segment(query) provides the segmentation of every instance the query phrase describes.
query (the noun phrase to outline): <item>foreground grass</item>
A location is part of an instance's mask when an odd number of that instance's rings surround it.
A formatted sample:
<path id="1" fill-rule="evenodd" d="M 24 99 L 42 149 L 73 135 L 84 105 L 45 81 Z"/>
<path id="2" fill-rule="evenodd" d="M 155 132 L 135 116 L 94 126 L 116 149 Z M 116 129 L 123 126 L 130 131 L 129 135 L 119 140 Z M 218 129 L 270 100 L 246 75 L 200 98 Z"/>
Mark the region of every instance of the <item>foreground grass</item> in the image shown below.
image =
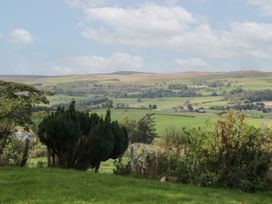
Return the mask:
<path id="1" fill-rule="evenodd" d="M 179 185 L 148 180 L 117 176 L 106 174 L 97 174 L 67 170 L 52 169 L 4 168 L 0 168 L 0 203 L 183 203 L 194 204 L 205 203 L 209 204 L 214 203 L 223 203 L 238 204 L 242 201 L 247 204 L 268 204 L 272 203 L 272 193 L 266 193 L 248 194 L 236 191 L 231 191 L 220 189 L 199 188 L 187 185 Z"/>

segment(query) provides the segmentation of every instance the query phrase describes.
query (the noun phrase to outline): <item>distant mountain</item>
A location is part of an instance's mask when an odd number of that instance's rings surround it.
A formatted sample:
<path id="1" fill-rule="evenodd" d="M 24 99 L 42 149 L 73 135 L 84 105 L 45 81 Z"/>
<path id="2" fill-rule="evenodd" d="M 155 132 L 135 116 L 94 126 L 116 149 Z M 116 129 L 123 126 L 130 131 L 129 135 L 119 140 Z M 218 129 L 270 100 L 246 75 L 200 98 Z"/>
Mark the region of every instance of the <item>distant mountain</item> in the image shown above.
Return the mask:
<path id="1" fill-rule="evenodd" d="M 167 73 L 151 73 L 147 72 L 127 71 L 120 71 L 109 73 L 86 74 L 84 75 L 81 74 L 77 75 L 70 75 L 48 76 L 26 75 L 0 75 L 0 80 L 31 83 L 44 83 L 49 82 L 52 84 L 56 84 L 65 82 L 86 81 L 91 81 L 95 80 L 100 81 L 116 81 L 114 82 L 124 81 L 129 78 L 129 82 L 138 83 L 146 83 L 166 81 L 175 80 L 189 79 L 196 80 L 200 80 L 226 78 L 226 77 L 233 78 L 243 78 L 250 77 L 248 78 L 268 77 L 272 77 L 272 72 L 265 72 L 253 70 L 243 70 L 241 71 L 237 71 L 223 72 L 225 71 L 217 72 L 196 72 L 198 71 Z"/>
<path id="2" fill-rule="evenodd" d="M 106 74 L 107 75 L 130 75 L 145 74 L 152 74 L 150 73 L 144 72 L 130 71 L 116 71 L 118 72 L 114 72 Z"/>
<path id="3" fill-rule="evenodd" d="M 0 80 L 13 81 L 23 82 L 28 81 L 37 80 L 51 77 L 49 76 L 45 76 L 29 75 L 0 75 Z"/>

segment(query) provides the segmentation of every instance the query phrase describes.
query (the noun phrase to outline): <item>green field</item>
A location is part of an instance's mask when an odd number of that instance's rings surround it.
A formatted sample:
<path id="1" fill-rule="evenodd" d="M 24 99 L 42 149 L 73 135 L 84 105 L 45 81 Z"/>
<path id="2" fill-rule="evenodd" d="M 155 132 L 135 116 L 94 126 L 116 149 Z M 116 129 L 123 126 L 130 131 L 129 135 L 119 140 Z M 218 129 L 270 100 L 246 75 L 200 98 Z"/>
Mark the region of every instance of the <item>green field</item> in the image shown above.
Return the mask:
<path id="1" fill-rule="evenodd" d="M 210 128 L 214 122 L 218 119 L 218 114 L 222 111 L 218 110 L 209 110 L 213 106 L 225 106 L 232 105 L 234 101 L 225 99 L 223 92 L 227 93 L 231 90 L 238 88 L 242 88 L 247 90 L 272 89 L 272 73 L 252 71 L 245 71 L 241 72 L 195 72 L 173 73 L 167 73 L 115 74 L 108 74 L 78 75 L 51 77 L 35 77 L 11 76 L 6 79 L 9 80 L 24 82 L 36 85 L 40 88 L 52 90 L 59 89 L 63 89 L 63 93 L 49 97 L 50 105 L 67 104 L 73 99 L 79 102 L 86 101 L 97 98 L 107 98 L 112 100 L 114 108 L 119 104 L 126 104 L 130 109 L 126 110 L 112 109 L 112 118 L 121 121 L 126 117 L 138 120 L 148 113 L 155 113 L 156 127 L 158 135 L 162 135 L 166 128 L 174 127 L 179 129 L 185 127 L 190 128 L 197 127 Z M 111 96 L 111 91 L 116 92 L 125 92 L 129 94 L 136 93 L 147 90 L 167 89 L 169 84 L 182 84 L 194 89 L 203 96 L 191 97 L 161 97 L 157 98 L 147 97 L 140 98 L 118 97 Z M 272 120 L 271 113 L 251 112 L 246 112 L 247 118 L 247 122 L 252 125 L 258 126 L 262 125 L 267 126 L 272 126 Z M 182 112 L 178 109 L 182 106 L 185 108 L 187 103 L 191 103 L 194 109 L 203 109 L 207 112 L 203 114 Z M 200 88 L 195 84 L 200 83 L 211 83 L 217 81 L 232 84 L 229 86 L 218 87 L 214 88 L 205 86 Z M 158 110 L 139 110 L 149 106 L 149 104 L 155 104 Z M 74 89 L 74 94 L 85 90 L 85 95 L 73 96 L 68 92 Z M 272 101 L 263 101 L 267 107 L 272 107 Z M 221 96 L 210 96 L 214 92 L 221 94 Z M 104 114 L 105 110 L 98 109 L 97 111 Z M 101 90 L 96 88 L 102 86 Z M 179 110 L 175 113 L 174 109 Z"/>
<path id="2" fill-rule="evenodd" d="M 249 194 L 237 191 L 221 189 L 215 189 L 195 187 L 188 185 L 162 183 L 155 181 L 118 176 L 106 174 L 98 174 L 75 171 L 71 170 L 49 169 L 10 168 L 0 168 L 0 186 L 6 188 L 1 188 L 0 195 L 0 203 L 90 203 L 157 203 L 169 203 L 208 204 L 214 203 L 223 204 L 238 204 L 242 201 L 247 204 L 268 204 L 272 203 L 272 196 L 271 192 L 263 193 Z"/>
<path id="3" fill-rule="evenodd" d="M 187 128 L 195 128 L 200 127 L 204 129 L 210 129 L 213 125 L 219 118 L 218 114 L 211 113 L 207 113 L 203 114 L 199 113 L 173 113 L 161 111 L 137 110 L 112 110 L 112 119 L 115 120 L 121 121 L 126 118 L 138 120 L 142 118 L 146 114 L 154 113 L 154 118 L 155 118 L 157 133 L 162 136 L 167 128 L 174 128 L 178 129 Z M 262 118 L 258 115 L 248 116 L 245 121 L 249 124 L 257 127 L 262 126 L 267 126 L 271 127 L 272 125 L 271 115 L 269 114 L 260 114 L 266 117 Z M 105 109 L 98 112 L 98 113 L 103 115 L 105 113 Z"/>

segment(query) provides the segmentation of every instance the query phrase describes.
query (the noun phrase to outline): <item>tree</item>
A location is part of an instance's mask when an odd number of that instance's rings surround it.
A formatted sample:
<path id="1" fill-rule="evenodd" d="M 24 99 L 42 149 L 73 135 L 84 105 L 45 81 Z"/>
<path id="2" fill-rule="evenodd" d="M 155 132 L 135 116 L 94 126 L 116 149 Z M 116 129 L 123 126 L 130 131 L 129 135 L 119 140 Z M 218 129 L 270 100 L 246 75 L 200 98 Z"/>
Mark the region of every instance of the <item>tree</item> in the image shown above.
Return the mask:
<path id="1" fill-rule="evenodd" d="M 187 109 L 191 112 L 194 110 L 192 104 L 189 103 L 187 106 Z"/>
<path id="2" fill-rule="evenodd" d="M 126 127 L 128 134 L 128 136 L 130 143 L 142 143 L 151 144 L 157 136 L 156 130 L 155 126 L 156 126 L 155 120 L 153 116 L 155 115 L 153 114 L 146 114 L 143 118 L 138 121 L 134 120 L 131 120 L 127 118 L 121 122 Z"/>
<path id="3" fill-rule="evenodd" d="M 51 93 L 39 90 L 32 86 L 24 84 L 4 81 L 0 80 L 0 140 L 0 156 L 2 152 L 8 138 L 15 130 L 16 126 L 21 126 L 27 129 L 32 122 L 31 115 L 32 117 L 33 107 L 38 104 L 45 104 L 50 103 L 45 96 Z"/>
<path id="4" fill-rule="evenodd" d="M 128 136 L 128 139 L 130 143 L 133 143 L 138 141 L 138 131 L 139 133 L 138 126 L 138 121 L 132 119 L 126 118 L 121 122 L 122 125 L 126 127 L 127 132 Z"/>
<path id="5" fill-rule="evenodd" d="M 113 100 L 108 100 L 105 105 L 106 105 L 107 108 L 113 108 Z"/>
<path id="6" fill-rule="evenodd" d="M 111 156 L 111 158 L 115 159 L 121 156 L 126 150 L 128 146 L 128 133 L 127 129 L 123 126 L 120 126 L 118 122 L 116 121 L 115 120 L 112 124 L 112 131 L 114 138 L 115 142 Z"/>
<path id="7" fill-rule="evenodd" d="M 155 120 L 153 117 L 154 114 L 146 114 L 143 118 L 138 121 L 138 142 L 146 143 L 147 144 L 151 144 L 153 141 L 157 136 L 155 125 L 156 125 Z"/>
<path id="8" fill-rule="evenodd" d="M 96 113 L 90 114 L 78 111 L 75 108 L 75 103 L 73 100 L 67 110 L 60 106 L 55 113 L 53 113 L 44 119 L 39 126 L 38 130 L 38 134 L 42 143 L 46 145 L 48 149 L 48 164 L 52 166 L 57 166 L 61 168 L 72 168 L 80 170 L 85 170 L 89 168 L 94 168 L 98 171 L 101 161 L 105 161 L 110 158 L 116 159 L 116 158 L 121 157 L 128 147 L 128 135 L 125 127 L 115 121 L 111 122 L 111 115 L 109 109 L 107 112 L 105 118 L 98 116 Z"/>
<path id="9" fill-rule="evenodd" d="M 137 103 L 141 103 L 142 101 L 141 97 L 140 99 L 139 97 L 137 100 Z"/>

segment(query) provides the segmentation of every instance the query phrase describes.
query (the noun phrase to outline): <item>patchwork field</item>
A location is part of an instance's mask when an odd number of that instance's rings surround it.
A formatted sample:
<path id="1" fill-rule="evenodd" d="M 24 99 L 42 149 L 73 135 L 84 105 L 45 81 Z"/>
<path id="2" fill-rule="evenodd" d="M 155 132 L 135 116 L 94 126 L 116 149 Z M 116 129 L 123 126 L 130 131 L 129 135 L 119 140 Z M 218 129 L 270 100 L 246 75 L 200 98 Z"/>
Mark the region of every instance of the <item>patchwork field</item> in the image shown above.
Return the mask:
<path id="1" fill-rule="evenodd" d="M 222 110 L 214 110 L 213 107 L 227 107 L 237 103 L 237 99 L 226 99 L 226 95 L 233 90 L 242 89 L 251 91 L 268 89 L 272 89 L 272 73 L 259 72 L 255 71 L 245 71 L 243 72 L 201 72 L 167 73 L 163 74 L 155 73 L 145 73 L 121 72 L 109 74 L 57 76 L 52 77 L 46 76 L 0 76 L 0 79 L 23 82 L 31 84 L 39 88 L 50 90 L 54 93 L 54 96 L 49 97 L 50 103 L 49 107 L 61 104 L 67 104 L 73 99 L 88 110 L 91 106 L 86 107 L 83 105 L 98 98 L 105 102 L 110 99 L 113 103 L 112 118 L 120 121 L 127 117 L 131 119 L 140 119 L 146 114 L 151 113 L 155 113 L 156 125 L 158 134 L 163 134 L 166 128 L 174 127 L 177 128 L 187 127 L 188 128 L 197 127 L 210 128 Z M 271 114 L 258 111 L 245 111 L 248 123 L 258 126 L 260 125 L 271 126 L 272 122 Z M 173 84 L 185 86 L 193 96 L 180 96 L 176 97 L 168 96 L 170 91 L 170 95 L 174 95 L 178 90 L 168 89 Z M 204 113 L 189 113 L 180 109 L 180 107 L 185 108 L 189 103 L 196 109 L 204 110 Z M 105 113 L 105 108 L 100 108 L 101 104 L 97 104 L 98 108 L 94 108 L 95 112 Z M 271 100 L 262 101 L 267 108 L 272 108 Z M 156 110 L 148 110 L 149 105 L 156 105 Z M 115 109 L 117 106 L 128 107 Z"/>

